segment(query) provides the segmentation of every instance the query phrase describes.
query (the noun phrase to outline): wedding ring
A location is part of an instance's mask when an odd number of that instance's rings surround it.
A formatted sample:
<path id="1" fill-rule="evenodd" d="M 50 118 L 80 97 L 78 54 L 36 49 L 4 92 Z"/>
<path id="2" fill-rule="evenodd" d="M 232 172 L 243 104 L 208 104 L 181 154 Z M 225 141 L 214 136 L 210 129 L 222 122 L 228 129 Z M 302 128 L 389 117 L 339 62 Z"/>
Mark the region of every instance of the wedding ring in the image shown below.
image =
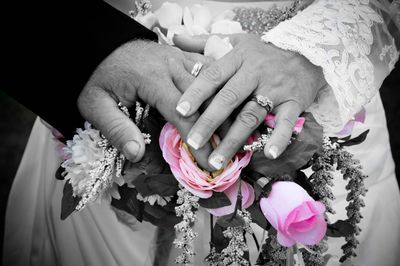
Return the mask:
<path id="1" fill-rule="evenodd" d="M 200 62 L 196 62 L 192 69 L 191 74 L 192 75 L 195 77 L 197 77 L 199 74 L 203 66 L 204 65 Z"/>
<path id="2" fill-rule="evenodd" d="M 268 113 L 272 111 L 273 107 L 273 102 L 267 97 L 259 94 L 254 96 L 253 97 L 251 100 L 254 101 L 261 106 L 266 109 Z"/>

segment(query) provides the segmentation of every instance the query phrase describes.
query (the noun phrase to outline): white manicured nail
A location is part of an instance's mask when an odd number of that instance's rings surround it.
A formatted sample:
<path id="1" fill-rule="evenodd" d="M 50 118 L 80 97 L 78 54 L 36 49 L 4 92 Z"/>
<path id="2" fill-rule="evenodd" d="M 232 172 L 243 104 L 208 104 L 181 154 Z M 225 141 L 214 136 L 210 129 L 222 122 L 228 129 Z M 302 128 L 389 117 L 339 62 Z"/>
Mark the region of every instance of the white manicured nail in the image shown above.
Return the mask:
<path id="1" fill-rule="evenodd" d="M 276 146 L 271 146 L 268 152 L 269 152 L 270 156 L 271 155 L 273 159 L 276 159 L 278 156 L 278 147 Z"/>
<path id="2" fill-rule="evenodd" d="M 203 140 L 203 138 L 200 134 L 196 133 L 193 133 L 188 137 L 187 144 L 191 146 L 193 149 L 197 150 L 199 149 L 201 144 Z"/>
<path id="3" fill-rule="evenodd" d="M 123 148 L 123 152 L 127 159 L 132 161 L 135 160 L 140 150 L 140 145 L 138 142 L 134 141 L 130 141 L 126 143 Z"/>
<path id="4" fill-rule="evenodd" d="M 176 108 L 176 109 L 181 115 L 185 116 L 189 113 L 191 106 L 189 102 L 188 101 L 184 101 L 180 103 L 179 103 Z"/>
<path id="5" fill-rule="evenodd" d="M 217 155 L 219 154 L 212 156 L 212 157 L 209 161 L 210 165 L 214 167 L 217 171 L 218 170 L 222 169 L 225 159 L 225 157 L 221 155 Z"/>

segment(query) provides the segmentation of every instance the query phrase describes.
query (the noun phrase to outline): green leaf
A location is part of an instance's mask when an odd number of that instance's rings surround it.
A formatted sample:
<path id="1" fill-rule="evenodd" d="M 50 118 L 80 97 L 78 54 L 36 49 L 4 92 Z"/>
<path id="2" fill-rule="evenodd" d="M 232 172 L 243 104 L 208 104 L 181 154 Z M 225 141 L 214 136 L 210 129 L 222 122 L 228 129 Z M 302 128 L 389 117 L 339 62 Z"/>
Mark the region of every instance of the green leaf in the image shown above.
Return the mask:
<path id="1" fill-rule="evenodd" d="M 167 228 L 171 229 L 177 223 L 181 221 L 181 218 L 176 217 L 175 210 L 176 202 L 171 201 L 165 206 L 151 205 L 147 202 L 138 201 L 136 197 L 138 192 L 135 188 L 130 188 L 125 185 L 118 188 L 121 196 L 121 200 L 112 199 L 111 205 L 119 209 L 127 212 L 136 217 L 140 222 L 145 221 L 149 222 L 156 226 Z"/>
<path id="2" fill-rule="evenodd" d="M 328 224 L 326 235 L 330 237 L 345 237 L 354 234 L 355 228 L 354 230 L 354 226 L 349 223 L 348 221 L 339 220 L 332 224 Z"/>
<path id="3" fill-rule="evenodd" d="M 135 180 L 138 176 L 143 175 L 171 174 L 170 167 L 165 161 L 162 154 L 158 139 L 162 128 L 166 122 L 160 119 L 156 112 L 155 114 L 149 116 L 144 122 L 145 126 L 142 132 L 150 133 L 152 137 L 152 140 L 150 144 L 146 146 L 146 150 L 144 156 L 138 163 L 133 163 L 126 160 L 123 171 L 123 176 L 126 182 L 130 183 Z"/>
<path id="4" fill-rule="evenodd" d="M 320 200 L 320 196 L 314 191 L 313 186 L 309 179 L 305 174 L 304 172 L 299 170 L 296 174 L 297 175 L 294 181 L 295 182 L 307 191 L 310 196 L 315 200 Z M 314 174 L 314 173 L 310 176 L 312 177 Z"/>
<path id="5" fill-rule="evenodd" d="M 111 205 L 119 209 L 127 212 L 134 216 L 135 216 L 138 221 L 142 222 L 143 218 L 144 207 L 144 203 L 140 201 L 137 200 L 137 193 L 138 193 L 136 189 L 127 187 L 128 186 L 124 185 L 118 188 L 121 198 L 118 200 L 114 198 L 112 198 L 112 200 Z"/>
<path id="6" fill-rule="evenodd" d="M 365 141 L 366 138 L 369 132 L 369 130 L 366 130 L 358 136 L 352 139 L 348 140 L 344 142 L 339 142 L 340 146 L 351 146 L 360 144 Z"/>
<path id="7" fill-rule="evenodd" d="M 146 175 L 142 174 L 132 181 L 132 183 L 136 188 L 139 193 L 144 197 L 156 194 L 162 196 L 171 196 L 175 195 L 179 188 L 178 183 L 175 178 L 172 174 L 164 174 Z"/>
<path id="8" fill-rule="evenodd" d="M 74 197 L 73 194 L 73 190 L 72 185 L 68 182 L 70 181 L 66 181 L 63 190 L 63 194 L 61 208 L 61 220 L 65 220 L 68 216 L 74 212 L 76 207 L 79 203 L 81 199 L 80 197 Z"/>
<path id="9" fill-rule="evenodd" d="M 230 200 L 226 195 L 225 193 L 221 192 L 213 192 L 213 195 L 209 198 L 205 199 L 201 198 L 198 202 L 199 203 L 201 207 L 205 208 L 212 209 L 223 207 L 231 205 L 231 201 Z"/>
<path id="10" fill-rule="evenodd" d="M 228 228 L 226 227 L 231 227 L 244 226 L 245 224 L 244 220 L 240 216 L 236 215 L 229 214 L 229 215 L 222 216 L 217 219 L 216 223 L 223 227 Z"/>
<path id="11" fill-rule="evenodd" d="M 270 227 L 271 226 L 263 214 L 259 206 L 259 203 L 256 201 L 246 210 L 250 212 L 252 219 L 252 221 L 258 225 L 263 229 L 268 230 Z"/>
<path id="12" fill-rule="evenodd" d="M 264 156 L 264 153 L 260 152 L 254 153 L 251 162 L 250 167 L 257 172 L 265 176 L 275 177 L 276 176 L 281 176 L 285 174 L 293 175 L 298 169 L 307 164 L 314 154 L 322 150 L 323 138 L 323 132 L 322 127 L 318 124 L 310 113 L 305 113 L 301 116 L 305 117 L 305 123 L 301 132 L 282 154 L 276 160 L 270 160 Z"/>
<path id="13" fill-rule="evenodd" d="M 55 176 L 56 179 L 59 180 L 63 180 L 65 179 L 65 175 L 64 173 L 65 171 L 65 167 L 64 169 L 61 165 L 57 170 Z"/>
<path id="14" fill-rule="evenodd" d="M 213 229 L 213 234 L 212 245 L 215 247 L 216 251 L 216 252 L 220 253 L 223 249 L 227 247 L 229 243 L 229 239 L 225 238 L 223 234 L 223 232 L 226 228 L 217 223 L 216 223 Z"/>

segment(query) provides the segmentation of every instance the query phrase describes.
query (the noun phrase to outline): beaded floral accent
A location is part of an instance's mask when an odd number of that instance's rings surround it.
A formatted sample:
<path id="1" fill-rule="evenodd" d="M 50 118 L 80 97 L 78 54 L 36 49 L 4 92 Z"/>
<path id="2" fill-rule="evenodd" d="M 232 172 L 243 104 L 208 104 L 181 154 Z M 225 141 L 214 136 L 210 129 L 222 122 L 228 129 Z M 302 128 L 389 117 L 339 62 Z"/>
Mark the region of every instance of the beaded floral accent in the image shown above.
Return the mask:
<path id="1" fill-rule="evenodd" d="M 173 242 L 176 248 L 182 249 L 182 253 L 176 258 L 175 262 L 181 264 L 186 265 L 190 265 L 192 260 L 195 255 L 194 249 L 192 245 L 193 240 L 198 236 L 197 232 L 193 231 L 192 224 L 197 220 L 195 212 L 199 207 L 198 200 L 199 202 L 199 197 L 195 196 L 186 189 L 180 186 L 180 190 L 177 192 L 178 198 L 176 203 L 181 205 L 175 207 L 176 217 L 182 217 L 182 221 L 175 225 L 175 229 L 178 236 Z"/>
<path id="2" fill-rule="evenodd" d="M 135 6 L 135 10 L 131 10 L 130 9 L 129 14 L 131 18 L 135 18 L 138 14 L 143 15 L 145 15 L 151 10 L 152 6 L 151 1 L 147 0 L 138 0 L 134 1 Z"/>
<path id="3" fill-rule="evenodd" d="M 290 7 L 283 8 L 279 8 L 275 6 L 267 10 L 260 8 L 237 7 L 233 9 L 235 15 L 234 20 L 239 22 L 242 26 L 243 30 L 249 33 L 258 34 L 262 34 L 268 31 L 273 28 L 281 22 L 286 20 L 294 16 L 301 7 L 301 1 L 297 0 L 292 3 Z"/>

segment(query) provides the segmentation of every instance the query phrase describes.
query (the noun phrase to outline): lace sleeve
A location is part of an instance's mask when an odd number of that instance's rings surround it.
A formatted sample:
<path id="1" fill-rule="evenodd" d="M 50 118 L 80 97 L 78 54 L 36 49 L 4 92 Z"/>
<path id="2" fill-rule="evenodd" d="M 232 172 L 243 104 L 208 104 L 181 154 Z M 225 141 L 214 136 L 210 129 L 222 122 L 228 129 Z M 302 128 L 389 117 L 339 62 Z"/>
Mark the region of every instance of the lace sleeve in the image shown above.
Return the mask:
<path id="1" fill-rule="evenodd" d="M 394 67 L 399 55 L 393 38 L 386 27 L 379 10 L 370 5 L 369 0 L 320 0 L 315 2 L 291 19 L 281 23 L 273 29 L 263 35 L 262 39 L 284 49 L 298 52 L 305 56 L 314 64 L 322 67 L 327 84 L 319 93 L 315 101 L 309 109 L 326 132 L 333 133 L 340 131 L 346 122 L 350 120 L 378 91 L 384 79 Z"/>

